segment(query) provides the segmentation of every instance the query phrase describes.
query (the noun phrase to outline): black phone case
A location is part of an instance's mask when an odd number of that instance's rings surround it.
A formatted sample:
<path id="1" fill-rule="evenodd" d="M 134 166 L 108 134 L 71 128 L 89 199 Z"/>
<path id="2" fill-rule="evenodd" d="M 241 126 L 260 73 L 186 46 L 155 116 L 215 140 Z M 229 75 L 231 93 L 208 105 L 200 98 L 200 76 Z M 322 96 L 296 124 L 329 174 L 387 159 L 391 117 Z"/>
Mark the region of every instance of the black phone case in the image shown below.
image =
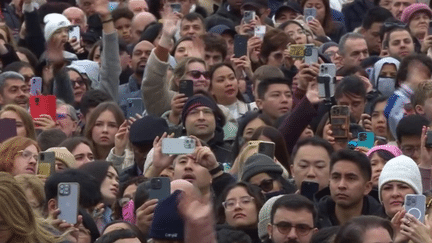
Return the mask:
<path id="1" fill-rule="evenodd" d="M 235 35 L 234 44 L 234 52 L 235 58 L 239 58 L 243 56 L 247 55 L 247 43 L 248 39 L 247 36 L 243 35 Z"/>
<path id="2" fill-rule="evenodd" d="M 184 95 L 189 98 L 193 96 L 193 80 L 181 80 L 179 86 L 179 93 L 185 94 Z"/>

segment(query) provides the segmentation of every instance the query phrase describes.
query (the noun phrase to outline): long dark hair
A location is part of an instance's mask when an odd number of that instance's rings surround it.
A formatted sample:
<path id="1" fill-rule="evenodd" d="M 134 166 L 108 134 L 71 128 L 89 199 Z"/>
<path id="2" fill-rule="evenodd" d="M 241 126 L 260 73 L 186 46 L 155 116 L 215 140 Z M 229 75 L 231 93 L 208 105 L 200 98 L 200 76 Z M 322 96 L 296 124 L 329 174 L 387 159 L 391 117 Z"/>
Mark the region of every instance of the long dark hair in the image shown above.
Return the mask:
<path id="1" fill-rule="evenodd" d="M 233 72 L 235 76 L 235 71 L 231 65 L 224 63 L 218 63 L 211 68 L 209 72 L 210 74 L 210 82 L 209 91 L 211 91 L 212 87 L 213 80 L 213 76 L 216 70 L 222 67 L 227 67 L 233 71 Z M 245 102 L 244 98 L 239 88 L 238 87 L 238 91 L 236 96 L 238 100 Z M 215 96 L 214 99 L 218 102 Z M 237 82 L 239 82 L 239 81 L 236 77 Z"/>

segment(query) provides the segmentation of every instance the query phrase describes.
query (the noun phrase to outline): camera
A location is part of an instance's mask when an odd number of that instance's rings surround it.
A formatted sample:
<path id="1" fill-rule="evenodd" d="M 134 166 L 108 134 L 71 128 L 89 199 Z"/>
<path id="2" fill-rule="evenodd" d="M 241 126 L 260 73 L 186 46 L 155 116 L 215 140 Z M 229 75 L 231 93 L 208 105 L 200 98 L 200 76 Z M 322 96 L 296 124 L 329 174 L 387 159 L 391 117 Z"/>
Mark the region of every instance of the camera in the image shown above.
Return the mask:
<path id="1" fill-rule="evenodd" d="M 363 133 L 360 133 L 359 135 L 359 139 L 358 137 L 359 141 L 366 141 L 367 137 L 367 134 Z"/>
<path id="2" fill-rule="evenodd" d="M 70 194 L 70 186 L 65 184 L 61 184 L 60 186 L 59 184 L 59 194 L 62 196 L 66 196 Z"/>
<path id="3" fill-rule="evenodd" d="M 154 189 L 158 189 L 162 188 L 162 182 L 160 178 L 153 178 L 155 179 L 151 180 L 151 188 Z"/>

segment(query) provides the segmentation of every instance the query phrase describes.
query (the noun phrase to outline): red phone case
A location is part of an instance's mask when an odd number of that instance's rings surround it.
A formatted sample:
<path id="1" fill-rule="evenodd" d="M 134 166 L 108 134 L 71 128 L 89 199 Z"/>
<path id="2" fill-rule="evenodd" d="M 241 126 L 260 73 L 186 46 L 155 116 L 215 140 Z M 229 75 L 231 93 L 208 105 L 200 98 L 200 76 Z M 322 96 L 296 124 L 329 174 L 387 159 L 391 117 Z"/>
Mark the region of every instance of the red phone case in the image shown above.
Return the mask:
<path id="1" fill-rule="evenodd" d="M 52 95 L 42 96 L 44 95 L 41 95 L 37 96 L 31 96 L 29 101 L 30 105 L 30 113 L 33 119 L 40 117 L 40 115 L 45 114 L 50 115 L 55 122 L 56 120 L 56 96 Z"/>

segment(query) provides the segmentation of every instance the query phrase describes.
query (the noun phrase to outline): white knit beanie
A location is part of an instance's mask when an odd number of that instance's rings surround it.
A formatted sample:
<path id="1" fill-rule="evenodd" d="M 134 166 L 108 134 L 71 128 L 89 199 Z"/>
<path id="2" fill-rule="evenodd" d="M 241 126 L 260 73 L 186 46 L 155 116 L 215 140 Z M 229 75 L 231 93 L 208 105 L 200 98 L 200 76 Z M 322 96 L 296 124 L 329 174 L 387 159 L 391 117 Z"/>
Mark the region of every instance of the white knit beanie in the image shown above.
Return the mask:
<path id="1" fill-rule="evenodd" d="M 388 182 L 395 181 L 406 183 L 408 185 L 414 190 L 416 194 L 422 194 L 423 191 L 420 171 L 417 164 L 411 158 L 404 155 L 399 156 L 394 158 L 388 161 L 384 166 L 381 172 L 379 179 L 379 198 L 381 202 L 381 194 L 382 186 Z"/>
<path id="2" fill-rule="evenodd" d="M 68 27 L 72 24 L 70 22 L 64 15 L 56 13 L 52 13 L 47 15 L 44 17 L 45 28 L 44 26 L 44 36 L 46 41 L 48 41 L 51 37 L 54 32 L 61 28 Z"/>
<path id="3" fill-rule="evenodd" d="M 285 195 L 280 195 L 269 198 L 261 208 L 259 212 L 259 216 L 258 229 L 259 238 L 263 241 L 266 237 L 268 234 L 267 230 L 267 226 L 270 222 L 271 216 L 271 211 L 273 206 L 277 199 L 278 199 Z"/>

